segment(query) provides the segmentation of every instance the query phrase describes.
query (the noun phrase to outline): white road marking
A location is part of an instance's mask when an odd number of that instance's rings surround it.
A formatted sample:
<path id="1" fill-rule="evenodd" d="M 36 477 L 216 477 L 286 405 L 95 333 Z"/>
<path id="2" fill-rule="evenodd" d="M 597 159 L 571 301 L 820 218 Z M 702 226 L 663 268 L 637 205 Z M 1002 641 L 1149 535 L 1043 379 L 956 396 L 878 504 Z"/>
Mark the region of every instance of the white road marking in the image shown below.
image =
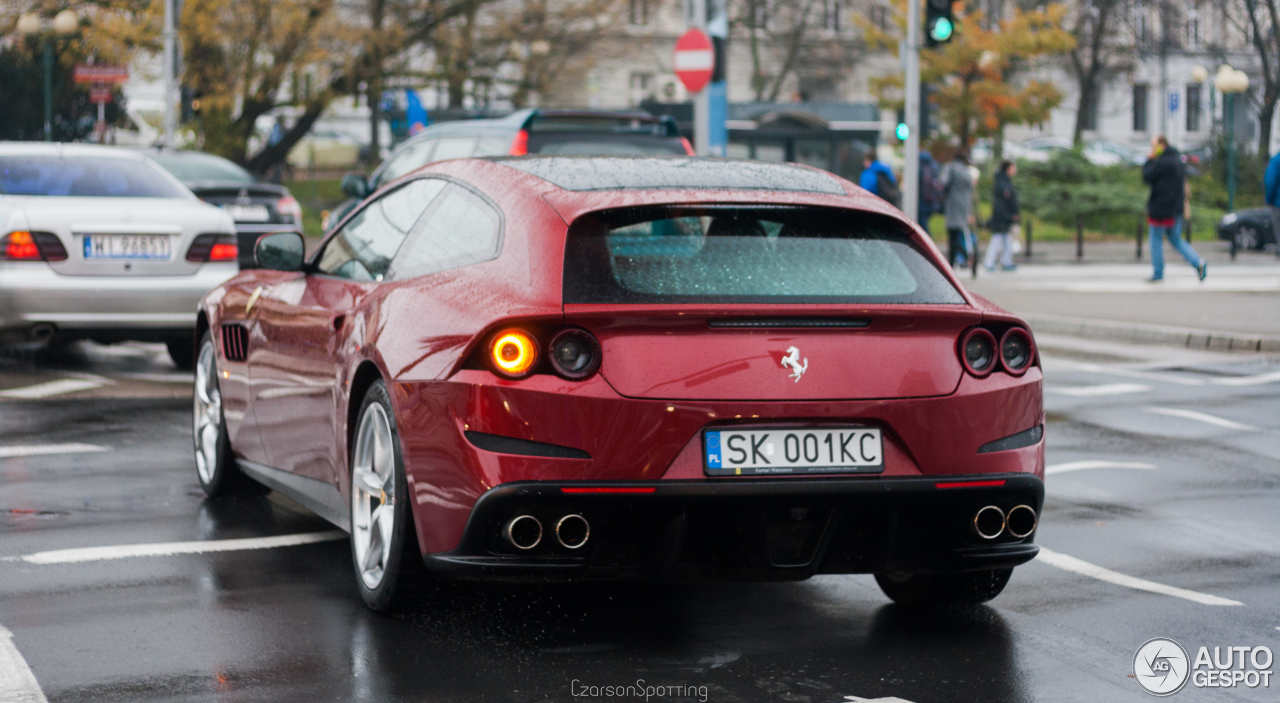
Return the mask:
<path id="1" fill-rule="evenodd" d="M 76 443 L 64 443 L 62 444 L 25 445 L 0 445 L 0 459 L 7 458 L 62 454 L 102 452 L 110 451 L 110 447 L 92 444 Z"/>
<path id="2" fill-rule="evenodd" d="M 1221 378 L 1212 380 L 1211 383 L 1219 385 L 1232 386 L 1244 386 L 1263 385 L 1273 383 L 1280 382 L 1280 371 L 1249 376 L 1239 377 Z"/>
<path id="3" fill-rule="evenodd" d="M 1177 384 L 1189 386 L 1202 386 L 1207 384 L 1204 379 L 1186 378 L 1176 375 L 1156 372 L 1110 367 L 1098 364 L 1055 358 L 1052 363 L 1056 365 L 1086 372 Z"/>
<path id="4" fill-rule="evenodd" d="M 19 556 L 17 560 L 39 565 L 78 563 L 134 557 L 164 556 L 264 549 L 303 545 L 348 538 L 345 532 L 335 530 L 331 531 L 254 538 L 126 545 L 68 549 L 40 552 Z"/>
<path id="5" fill-rule="evenodd" d="M 1046 392 L 1075 397 L 1094 397 L 1138 393 L 1150 391 L 1150 386 L 1132 383 L 1115 383 L 1099 385 L 1074 387 L 1058 387 L 1052 386 L 1044 388 Z"/>
<path id="6" fill-rule="evenodd" d="M 167 383 L 190 384 L 194 384 L 194 374 L 189 374 L 175 373 L 171 374 L 157 373 L 124 373 L 116 375 L 123 379 Z"/>
<path id="7" fill-rule="evenodd" d="M 48 703 L 35 677 L 22 656 L 12 642 L 12 633 L 0 624 L 0 703 Z"/>
<path id="8" fill-rule="evenodd" d="M 1151 413 L 1192 420 L 1228 429 L 1244 431 L 1259 431 L 1258 427 L 1234 421 L 1197 411 L 1173 408 L 1149 407 L 1145 409 Z"/>
<path id="9" fill-rule="evenodd" d="M 1210 606 L 1244 606 L 1241 602 L 1203 593 L 1166 585 L 1131 576 L 1107 569 L 1065 554 L 1058 553 L 1041 546 L 1037 560 L 1061 569 L 1125 587 L 1180 598 Z"/>
<path id="10" fill-rule="evenodd" d="M 1103 460 L 1078 460 L 1080 461 L 1067 462 L 1045 467 L 1045 474 L 1049 475 L 1081 470 L 1110 468 L 1152 470 L 1159 468 L 1155 465 L 1147 463 Z"/>
<path id="11" fill-rule="evenodd" d="M 849 695 L 844 696 L 844 701 L 850 701 L 854 703 L 913 703 L 907 700 L 896 697 L 890 697 L 870 699 Z"/>
<path id="12" fill-rule="evenodd" d="M 0 397 L 23 399 L 37 399 L 94 389 L 107 384 L 108 380 L 84 379 L 60 379 L 53 381 L 0 391 Z"/>

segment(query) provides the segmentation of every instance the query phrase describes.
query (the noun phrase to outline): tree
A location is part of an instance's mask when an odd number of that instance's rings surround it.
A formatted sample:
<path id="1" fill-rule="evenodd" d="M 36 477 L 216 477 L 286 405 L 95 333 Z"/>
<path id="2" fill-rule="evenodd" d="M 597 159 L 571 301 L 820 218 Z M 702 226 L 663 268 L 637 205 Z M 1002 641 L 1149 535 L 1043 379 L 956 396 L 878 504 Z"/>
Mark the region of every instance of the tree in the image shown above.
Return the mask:
<path id="1" fill-rule="evenodd" d="M 1258 153 L 1269 154 L 1272 128 L 1280 95 L 1280 0 L 1243 0 L 1247 13 L 1247 34 L 1251 39 L 1251 43 L 1259 58 L 1262 83 L 1261 88 L 1259 121 L 1260 127 Z"/>
<path id="2" fill-rule="evenodd" d="M 1126 7 L 1125 0 L 1086 0 L 1077 5 L 1072 32 L 1077 44 L 1070 52 L 1071 63 L 1079 90 L 1076 115 L 1073 131 L 1073 142 L 1077 147 L 1081 146 L 1086 123 L 1091 115 L 1095 115 L 1104 76 L 1114 70 L 1118 61 L 1130 53 L 1120 39 L 1120 14 Z"/>
<path id="3" fill-rule="evenodd" d="M 841 36 L 841 0 L 743 0 L 731 11 L 731 27 L 746 35 L 751 63 L 751 84 L 756 101 L 777 102 L 788 77 L 799 72 L 805 78 L 826 82 L 837 80 L 865 55 L 865 44 L 850 36 Z"/>
<path id="4" fill-rule="evenodd" d="M 1066 7 L 1052 2 L 1041 8 L 1012 7 L 1007 17 L 987 21 L 982 11 L 971 11 L 960 14 L 952 41 L 921 54 L 921 81 L 936 86 L 930 101 L 963 148 L 970 148 L 977 137 L 999 137 L 1006 125 L 1042 123 L 1062 100 L 1062 94 L 1052 83 L 1033 79 L 1026 80 L 1020 87 L 1014 79 L 1018 70 L 1036 60 L 1070 51 L 1075 45 L 1074 38 L 1062 28 Z M 897 4 L 896 31 L 885 31 L 863 24 L 870 43 L 884 47 L 896 45 L 905 32 L 905 0 Z M 887 107 L 901 107 L 901 76 L 893 75 L 871 82 L 881 93 L 881 102 Z"/>

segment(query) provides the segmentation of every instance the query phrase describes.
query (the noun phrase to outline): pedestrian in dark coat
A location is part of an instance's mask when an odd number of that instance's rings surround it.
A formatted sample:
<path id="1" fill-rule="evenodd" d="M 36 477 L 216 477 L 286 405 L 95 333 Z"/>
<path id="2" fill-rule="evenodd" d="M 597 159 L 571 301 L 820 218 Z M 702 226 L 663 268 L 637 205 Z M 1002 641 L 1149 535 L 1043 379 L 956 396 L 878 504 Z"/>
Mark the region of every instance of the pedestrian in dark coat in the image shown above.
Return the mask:
<path id="1" fill-rule="evenodd" d="M 1185 170 L 1178 151 L 1167 143 L 1167 139 L 1162 135 L 1153 139 L 1151 152 L 1142 169 L 1143 180 L 1151 188 L 1147 208 L 1151 256 L 1153 267 L 1152 283 L 1162 281 L 1164 268 L 1163 243 L 1165 238 L 1197 272 L 1201 281 L 1207 276 L 1207 264 L 1181 236 L 1186 194 Z"/>
<path id="2" fill-rule="evenodd" d="M 987 250 L 984 265 L 988 271 L 994 271 L 997 255 L 1000 256 L 1002 268 L 1007 271 L 1015 270 L 1016 266 L 1011 259 L 1013 253 L 1011 235 L 1014 225 L 1020 222 L 1020 211 L 1017 194 L 1012 181 L 1017 171 L 1016 164 L 1010 161 L 1003 161 L 995 175 L 992 199 L 992 215 L 987 225 L 993 234 Z"/>
<path id="3" fill-rule="evenodd" d="M 968 154 L 961 148 L 955 154 L 953 160 L 944 167 L 942 174 L 942 181 L 944 197 L 943 210 L 948 237 L 948 259 L 953 266 L 967 262 L 965 236 L 966 228 L 975 223 L 973 204 L 975 185 L 969 171 Z"/>

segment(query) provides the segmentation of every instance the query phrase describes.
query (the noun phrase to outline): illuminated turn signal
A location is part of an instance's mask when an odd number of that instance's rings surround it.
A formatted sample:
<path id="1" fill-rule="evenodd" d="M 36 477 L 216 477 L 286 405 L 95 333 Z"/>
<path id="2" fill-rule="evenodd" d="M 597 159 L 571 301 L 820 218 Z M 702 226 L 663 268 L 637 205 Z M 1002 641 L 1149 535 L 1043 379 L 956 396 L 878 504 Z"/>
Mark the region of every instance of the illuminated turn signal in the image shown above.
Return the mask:
<path id="1" fill-rule="evenodd" d="M 38 260 L 42 258 L 33 235 L 26 231 L 13 231 L 2 239 L 3 245 L 4 259 L 16 261 L 25 260 Z"/>
<path id="2" fill-rule="evenodd" d="M 490 345 L 490 359 L 497 373 L 513 378 L 523 377 L 532 371 L 538 360 L 538 345 L 531 335 L 519 329 L 509 329 L 497 333 Z"/>

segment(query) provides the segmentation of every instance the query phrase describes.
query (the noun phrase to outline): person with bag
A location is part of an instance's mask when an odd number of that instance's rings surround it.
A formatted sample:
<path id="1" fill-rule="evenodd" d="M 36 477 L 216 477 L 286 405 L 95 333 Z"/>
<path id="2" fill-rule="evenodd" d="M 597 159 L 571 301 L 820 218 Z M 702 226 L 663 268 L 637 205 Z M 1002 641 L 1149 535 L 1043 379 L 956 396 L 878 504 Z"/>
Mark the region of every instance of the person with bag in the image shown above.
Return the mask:
<path id="1" fill-rule="evenodd" d="M 1163 243 L 1166 238 L 1170 243 L 1197 272 L 1199 278 L 1202 282 L 1207 274 L 1207 263 L 1181 236 L 1185 213 L 1186 197 L 1185 169 L 1181 161 L 1179 152 L 1169 144 L 1165 136 L 1161 135 L 1153 138 L 1151 151 L 1142 169 L 1142 177 L 1151 190 L 1147 206 L 1150 246 L 1153 274 L 1149 282 L 1162 282 L 1164 270 Z"/>
<path id="2" fill-rule="evenodd" d="M 992 212 L 988 225 L 992 235 L 985 257 L 984 266 L 988 271 L 995 271 L 996 256 L 1000 256 L 1002 270 L 1011 271 L 1017 269 L 1012 259 L 1013 251 L 1012 230 L 1020 221 L 1020 211 L 1017 194 L 1011 179 L 1017 172 L 1016 164 L 1007 160 L 1002 162 L 995 176 L 992 198 Z"/>
<path id="3" fill-rule="evenodd" d="M 973 206 L 974 182 L 969 170 L 967 153 L 962 149 L 958 149 L 953 158 L 945 167 L 942 174 L 943 200 L 943 211 L 948 237 L 948 260 L 954 266 L 963 266 L 968 260 L 966 253 L 966 229 L 975 223 Z"/>
<path id="4" fill-rule="evenodd" d="M 873 194 L 888 202 L 896 207 L 900 206 L 900 191 L 896 180 L 890 167 L 882 161 L 878 160 L 876 152 L 873 148 L 864 154 L 864 169 L 859 178 L 859 185 Z"/>
<path id="5" fill-rule="evenodd" d="M 1272 218 L 1272 233 L 1277 245 L 1277 256 L 1280 256 L 1280 150 L 1270 160 L 1266 169 L 1264 177 L 1264 187 L 1265 203 L 1270 206 Z"/>

